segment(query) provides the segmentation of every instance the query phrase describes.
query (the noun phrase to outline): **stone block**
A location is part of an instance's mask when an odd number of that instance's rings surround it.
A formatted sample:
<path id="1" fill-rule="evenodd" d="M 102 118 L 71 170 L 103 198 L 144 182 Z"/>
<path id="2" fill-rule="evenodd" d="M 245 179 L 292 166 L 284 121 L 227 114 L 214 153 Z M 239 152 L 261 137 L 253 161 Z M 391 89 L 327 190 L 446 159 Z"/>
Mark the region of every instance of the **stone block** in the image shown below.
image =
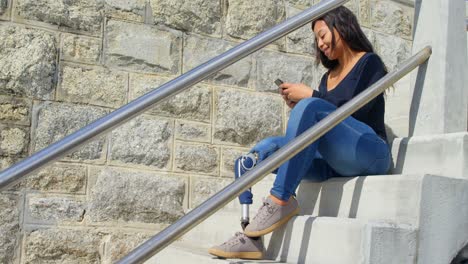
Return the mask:
<path id="1" fill-rule="evenodd" d="M 19 235 L 20 229 L 20 210 L 19 206 L 20 202 L 20 197 L 14 194 L 0 193 L 0 259 L 0 263 L 12 263 L 15 257 L 15 252 L 18 246 Z"/>
<path id="2" fill-rule="evenodd" d="M 235 160 L 242 155 L 247 153 L 250 151 L 247 149 L 225 148 L 224 147 L 222 151 L 221 166 L 221 170 L 220 172 L 221 176 L 227 177 L 234 178 L 234 168 Z"/>
<path id="3" fill-rule="evenodd" d="M 297 53 L 309 54 L 313 57 L 315 57 L 315 37 L 311 27 L 311 23 L 307 23 L 306 25 L 291 33 L 286 36 L 286 47 L 288 52 Z M 297 14 L 301 12 L 302 10 L 288 6 L 287 10 L 288 18 L 292 17 Z"/>
<path id="4" fill-rule="evenodd" d="M 40 229 L 29 232 L 25 237 L 23 260 L 26 263 L 101 263 L 102 256 L 100 250 L 102 241 L 100 234 L 89 230 L 55 229 Z"/>
<path id="5" fill-rule="evenodd" d="M 22 125 L 30 125 L 30 113 L 32 105 L 31 101 L 29 100 L 11 97 L 9 96 L 0 96 L 0 122 L 5 123 L 10 123 Z"/>
<path id="6" fill-rule="evenodd" d="M 371 17 L 370 22 L 372 27 L 377 30 L 385 33 L 402 37 L 409 39 L 411 39 L 412 31 L 412 27 L 413 15 L 414 11 L 413 8 L 391 1 L 372 0 L 370 7 Z"/>
<path id="7" fill-rule="evenodd" d="M 28 176 L 18 184 L 18 188 L 22 188 L 53 193 L 53 192 L 68 193 L 77 193 L 84 194 L 87 180 L 87 169 L 85 166 L 69 164 L 52 164 L 31 175 Z"/>
<path id="8" fill-rule="evenodd" d="M 285 12 L 284 5 L 278 4 L 276 0 L 229 0 L 225 25 L 225 29 L 227 34 L 232 37 L 247 39 L 252 37 L 274 26 L 285 19 Z"/>
<path id="9" fill-rule="evenodd" d="M 5 156 L 21 156 L 26 154 L 29 144 L 29 129 L 22 127 L 8 126 L 0 125 L 0 155 Z"/>
<path id="10" fill-rule="evenodd" d="M 191 188 L 191 209 L 196 207 L 229 184 L 235 179 L 229 179 L 213 177 L 203 177 L 192 177 Z"/>
<path id="11" fill-rule="evenodd" d="M 282 99 L 278 96 L 273 96 L 258 93 L 246 92 L 224 89 L 220 89 L 216 95 L 216 110 L 215 115 L 214 138 L 215 142 L 227 142 L 246 146 L 254 143 L 266 137 L 278 135 L 282 135 Z"/>
<path id="12" fill-rule="evenodd" d="M 109 236 L 106 242 L 106 247 L 107 251 L 103 263 L 115 263 L 151 237 L 150 234 L 140 233 L 134 232 L 132 233 L 114 233 Z"/>
<path id="13" fill-rule="evenodd" d="M 175 147 L 175 167 L 177 171 L 194 172 L 212 174 L 218 174 L 218 169 L 219 151 L 217 147 L 209 145 L 194 145 L 190 144 L 178 143 Z"/>
<path id="14" fill-rule="evenodd" d="M 40 99 L 49 99 L 53 98 L 54 83 L 53 79 L 55 74 L 57 53 L 56 40 L 54 36 L 42 30 L 31 29 L 27 29 L 20 27 L 4 25 L 0 25 L 0 65 L 0 92 L 20 96 L 30 97 Z"/>
<path id="15" fill-rule="evenodd" d="M 358 18 L 359 18 L 359 5 L 358 1 L 360 0 L 351 0 L 347 2 L 343 5 L 347 8 Z"/>
<path id="16" fill-rule="evenodd" d="M 266 91 L 276 93 L 278 93 L 278 89 L 274 82 L 277 78 L 279 78 L 286 82 L 299 82 L 311 86 L 318 84 L 319 82 L 322 71 L 320 67 L 316 67 L 313 59 L 309 57 L 293 56 L 278 52 L 262 51 L 256 55 L 257 65 L 256 73 L 257 71 L 256 90 L 259 91 Z"/>
<path id="17" fill-rule="evenodd" d="M 375 33 L 375 47 L 376 51 L 381 57 L 388 69 L 390 71 L 394 70 L 397 66 L 411 55 L 411 42 L 403 39 L 399 37 L 383 34 Z"/>
<path id="18" fill-rule="evenodd" d="M 4 170 L 4 169 L 8 168 L 18 161 L 21 158 L 8 156 L 4 157 L 0 156 L 0 170 Z"/>
<path id="19" fill-rule="evenodd" d="M 60 0 L 18 0 L 16 3 L 16 15 L 24 19 L 39 21 L 62 27 L 70 28 L 76 30 L 87 31 L 94 34 L 99 34 L 103 17 L 102 12 L 104 5 L 102 1 L 88 0 L 78 0 L 74 1 Z"/>
<path id="20" fill-rule="evenodd" d="M 188 35 L 184 44 L 183 67 L 184 72 L 188 71 L 234 47 L 235 43 L 219 39 L 200 37 L 192 35 Z M 249 56 L 218 72 L 207 79 L 215 83 L 245 87 L 250 86 L 253 79 L 253 66 L 252 57 Z"/>
<path id="21" fill-rule="evenodd" d="M 62 69 L 57 97 L 61 100 L 79 103 L 86 103 L 101 106 L 118 108 L 119 107 L 126 103 L 128 80 L 128 73 L 111 71 L 104 68 L 86 68 L 78 66 L 65 65 Z"/>
<path id="22" fill-rule="evenodd" d="M 146 9 L 146 0 L 135 0 L 131 1 L 127 0 L 105 0 L 105 10 L 106 16 L 120 19 L 140 22 L 144 22 L 144 18 Z"/>
<path id="23" fill-rule="evenodd" d="M 190 120 L 195 121 L 209 122 L 211 114 L 211 99 L 212 95 L 211 88 L 199 84 L 174 96 L 168 98 L 158 103 L 159 104 L 148 111 L 153 114 Z M 134 75 L 132 74 L 130 78 L 130 98 L 134 99 L 145 94 L 169 81 L 169 78 L 158 77 L 146 75 Z"/>
<path id="24" fill-rule="evenodd" d="M 215 0 L 208 1 L 200 0 L 149 0 L 152 8 L 152 13 L 155 23 L 159 24 L 161 23 L 173 28 L 180 29 L 184 31 L 201 33 L 219 36 L 221 33 L 221 24 L 222 10 L 221 1 Z"/>
<path id="25" fill-rule="evenodd" d="M 39 224 L 46 223 L 75 222 L 81 222 L 85 213 L 85 202 L 72 197 L 50 196 L 34 196 L 29 196 L 26 201 L 27 217 L 27 223 L 37 223 Z"/>
<path id="26" fill-rule="evenodd" d="M 76 35 L 68 34 L 64 34 L 62 40 L 62 59 L 65 60 L 81 62 L 85 63 L 96 64 L 99 62 L 101 50 L 101 39 L 87 37 Z"/>
<path id="27" fill-rule="evenodd" d="M 319 2 L 319 0 L 287 0 L 286 3 L 290 5 L 295 7 L 296 8 L 300 8 L 302 9 L 311 7 L 315 4 Z"/>
<path id="28" fill-rule="evenodd" d="M 34 151 L 40 150 L 70 134 L 101 117 L 108 113 L 109 111 L 101 108 L 89 106 L 77 105 L 60 103 L 44 102 L 33 107 L 33 115 L 36 116 L 35 132 L 33 133 Z M 68 160 L 103 162 L 105 158 L 105 137 L 101 137 L 80 147 L 80 149 L 68 155 L 65 159 Z"/>
<path id="29" fill-rule="evenodd" d="M 179 218 L 183 215 L 183 203 L 186 190 L 186 180 L 181 177 L 177 177 L 147 172 L 128 171 L 128 170 L 112 168 L 103 168 L 101 169 L 93 169 L 91 173 L 96 177 L 96 182 L 91 188 L 89 196 L 89 204 L 88 209 L 90 220 L 94 222 L 116 221 L 151 223 L 171 223 Z"/>
<path id="30" fill-rule="evenodd" d="M 207 124 L 198 123 L 190 122 L 179 120 L 177 120 L 175 127 L 175 135 L 176 139 L 201 142 L 209 143 L 211 140 L 211 125 Z"/>
<path id="31" fill-rule="evenodd" d="M 180 57 L 182 38 L 180 32 L 170 30 L 159 27 L 111 20 L 107 23 L 106 30 L 106 38 L 104 50 L 105 60 L 107 65 L 118 66 L 140 71 L 155 72 L 162 72 L 175 74 L 179 73 L 180 67 Z"/>
<path id="32" fill-rule="evenodd" d="M 166 169 L 170 167 L 171 150 L 173 130 L 173 123 L 167 120 L 163 120 L 152 116 L 139 116 L 118 128 L 112 132 L 111 137 L 110 159 L 111 163 L 122 164 L 131 164 L 149 166 L 155 167 L 161 169 Z"/>
<path id="33" fill-rule="evenodd" d="M 358 19 L 361 26 L 369 26 L 370 24 L 370 1 L 372 0 L 359 0 L 359 14 Z"/>

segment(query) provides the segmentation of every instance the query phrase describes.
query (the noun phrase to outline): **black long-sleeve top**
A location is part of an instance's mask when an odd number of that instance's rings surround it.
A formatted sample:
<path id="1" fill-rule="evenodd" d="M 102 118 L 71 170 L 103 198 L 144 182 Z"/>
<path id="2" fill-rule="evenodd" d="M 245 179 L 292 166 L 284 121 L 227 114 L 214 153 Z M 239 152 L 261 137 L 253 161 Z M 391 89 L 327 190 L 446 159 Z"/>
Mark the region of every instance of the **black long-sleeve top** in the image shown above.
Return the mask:
<path id="1" fill-rule="evenodd" d="M 386 74 L 385 66 L 379 56 L 374 53 L 369 52 L 362 56 L 347 75 L 334 89 L 327 91 L 327 85 L 328 73 L 324 74 L 321 80 L 318 91 L 316 90 L 313 91 L 313 97 L 321 98 L 339 107 L 351 99 L 365 89 L 369 87 L 376 82 Z M 375 98 L 352 115 L 356 119 L 368 125 L 382 138 L 386 140 L 386 135 L 384 122 L 385 106 L 385 102 L 383 94 L 381 94 Z"/>

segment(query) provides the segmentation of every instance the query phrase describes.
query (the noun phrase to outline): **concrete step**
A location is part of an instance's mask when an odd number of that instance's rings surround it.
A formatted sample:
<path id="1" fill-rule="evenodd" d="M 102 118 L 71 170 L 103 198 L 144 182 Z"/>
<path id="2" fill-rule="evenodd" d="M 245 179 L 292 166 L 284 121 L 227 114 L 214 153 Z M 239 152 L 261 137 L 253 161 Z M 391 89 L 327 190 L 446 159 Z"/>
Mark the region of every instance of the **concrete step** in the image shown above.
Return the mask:
<path id="1" fill-rule="evenodd" d="M 468 240 L 468 226 L 466 220 L 468 216 L 468 180 L 430 175 L 421 174 L 417 175 L 394 175 L 341 178 L 336 178 L 320 183 L 316 183 L 303 181 L 298 191 L 298 199 L 301 205 L 302 215 L 320 217 L 335 217 L 339 220 L 357 220 L 364 223 L 381 222 L 391 225 L 406 226 L 419 230 L 418 252 L 418 263 L 448 263 L 465 244 Z M 224 241 L 241 229 L 239 224 L 240 216 L 240 211 L 231 207 L 216 213 L 184 236 L 184 240 L 194 242 L 206 248 Z M 262 183 L 264 187 L 267 194 L 272 183 L 267 180 Z M 254 206 L 250 213 L 254 215 L 258 207 Z M 460 232 L 450 232 L 456 229 Z M 270 239 L 267 235 L 266 242 Z"/>
<path id="2" fill-rule="evenodd" d="M 389 175 L 333 178 L 324 182 L 313 182 L 305 180 L 302 181 L 297 191 L 297 196 L 301 209 L 301 215 L 322 216 L 349 218 L 357 218 L 365 220 L 374 220 L 383 221 L 391 223 L 404 223 L 413 225 L 417 225 L 419 218 L 419 208 L 423 182 L 428 177 L 423 174 L 415 174 L 413 175 Z M 274 180 L 274 175 L 263 180 L 253 188 L 254 198 L 254 203 L 251 207 L 250 213 L 253 218 L 260 205 L 263 197 L 268 195 Z M 234 213 L 235 222 L 237 227 L 240 218 L 241 208 L 237 198 L 227 205 L 224 209 Z"/>
<path id="3" fill-rule="evenodd" d="M 300 263 L 323 264 L 345 263 L 350 264 L 380 263 L 411 264 L 415 263 L 417 244 L 417 230 L 409 225 L 398 225 L 382 223 L 369 223 L 356 219 L 325 217 L 298 216 L 293 218 L 286 226 L 264 238 L 267 259 L 274 261 L 266 263 Z M 172 261 L 185 260 L 185 256 L 194 259 L 189 263 L 197 263 L 195 257 L 186 252 L 179 255 L 172 249 L 168 249 L 160 258 L 172 255 Z M 202 248 L 202 253 L 197 253 L 197 257 L 203 256 L 207 263 L 219 263 L 206 253 L 209 246 Z M 220 237 L 221 235 L 207 231 L 206 236 Z M 233 234 L 229 234 L 215 243 L 220 244 Z M 233 261 L 228 263 L 247 263 Z M 197 246 L 203 245 L 197 242 Z M 204 235 L 200 233 L 196 235 Z"/>
<path id="4" fill-rule="evenodd" d="M 197 247 L 192 243 L 192 244 L 181 242 L 177 242 L 164 249 L 145 262 L 145 264 L 171 264 L 176 263 L 199 264 L 240 264 L 249 263 L 253 264 L 272 263 L 286 263 L 286 262 L 270 260 L 251 260 L 221 259 L 213 256 L 208 253 L 206 249 Z"/>
<path id="5" fill-rule="evenodd" d="M 461 132 L 459 133 L 452 133 L 437 135 L 416 136 L 407 138 L 397 138 L 393 141 L 392 148 L 393 166 L 392 173 L 410 174 L 417 173 L 430 174 L 456 178 L 463 178 L 468 179 L 468 132 Z"/>
<path id="6" fill-rule="evenodd" d="M 296 263 L 325 264 L 345 263 L 350 264 L 372 264 L 376 263 L 383 264 L 415 264 L 417 248 L 417 229 L 407 225 L 398 225 L 373 222 L 367 223 L 361 220 L 329 217 L 298 216 L 288 223 L 286 227 L 272 235 L 268 245 L 267 258 Z"/>

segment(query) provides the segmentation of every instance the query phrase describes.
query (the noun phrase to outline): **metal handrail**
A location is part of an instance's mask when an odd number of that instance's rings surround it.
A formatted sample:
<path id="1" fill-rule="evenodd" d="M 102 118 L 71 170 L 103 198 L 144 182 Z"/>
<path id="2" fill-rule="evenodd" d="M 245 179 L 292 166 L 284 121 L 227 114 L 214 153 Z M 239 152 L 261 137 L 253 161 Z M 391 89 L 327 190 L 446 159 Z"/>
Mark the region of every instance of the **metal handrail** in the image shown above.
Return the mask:
<path id="1" fill-rule="evenodd" d="M 342 5 L 349 0 L 331 0 L 329 1 L 323 1 L 262 33 L 193 69 L 186 73 L 164 84 L 158 88 L 138 98 L 133 101 L 71 134 L 45 148 L 35 153 L 29 157 L 0 172 L 0 191 L 4 190 L 20 179 L 47 164 L 69 153 L 84 144 L 130 120 L 164 99 L 188 88 L 247 56 L 304 25 L 314 19 L 337 7 Z"/>
<path id="2" fill-rule="evenodd" d="M 141 263 L 145 261 L 194 227 L 213 214 L 244 191 L 258 182 L 275 169 L 318 139 L 331 129 L 384 91 L 393 84 L 415 68 L 426 61 L 430 56 L 432 52 L 432 48 L 427 46 L 401 64 L 393 71 L 389 73 L 374 84 L 349 101 L 281 148 L 269 157 L 257 165 L 253 170 L 249 171 L 217 193 L 174 223 L 135 249 L 126 256 L 117 262 L 118 264 L 137 263 Z"/>

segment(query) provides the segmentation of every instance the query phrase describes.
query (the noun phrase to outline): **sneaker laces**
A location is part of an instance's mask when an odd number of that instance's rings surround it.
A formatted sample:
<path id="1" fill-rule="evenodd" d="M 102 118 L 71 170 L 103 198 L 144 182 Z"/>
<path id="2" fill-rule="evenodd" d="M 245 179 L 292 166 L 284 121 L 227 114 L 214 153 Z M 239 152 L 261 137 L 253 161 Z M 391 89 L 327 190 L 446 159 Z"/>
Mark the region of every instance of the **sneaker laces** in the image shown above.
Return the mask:
<path id="1" fill-rule="evenodd" d="M 244 233 L 240 232 L 236 232 L 234 236 L 235 237 L 233 237 L 227 241 L 223 243 L 223 245 L 225 244 L 229 245 L 233 245 L 238 243 L 239 242 L 245 243 Z"/>
<path id="2" fill-rule="evenodd" d="M 265 213 L 261 213 L 264 209 L 265 208 L 268 213 L 271 214 L 274 212 L 274 207 L 268 202 L 267 198 L 263 198 L 262 201 L 263 203 L 259 209 L 257 214 L 256 215 L 253 219 L 260 218 L 260 220 L 263 220 L 266 216 L 266 214 Z"/>

